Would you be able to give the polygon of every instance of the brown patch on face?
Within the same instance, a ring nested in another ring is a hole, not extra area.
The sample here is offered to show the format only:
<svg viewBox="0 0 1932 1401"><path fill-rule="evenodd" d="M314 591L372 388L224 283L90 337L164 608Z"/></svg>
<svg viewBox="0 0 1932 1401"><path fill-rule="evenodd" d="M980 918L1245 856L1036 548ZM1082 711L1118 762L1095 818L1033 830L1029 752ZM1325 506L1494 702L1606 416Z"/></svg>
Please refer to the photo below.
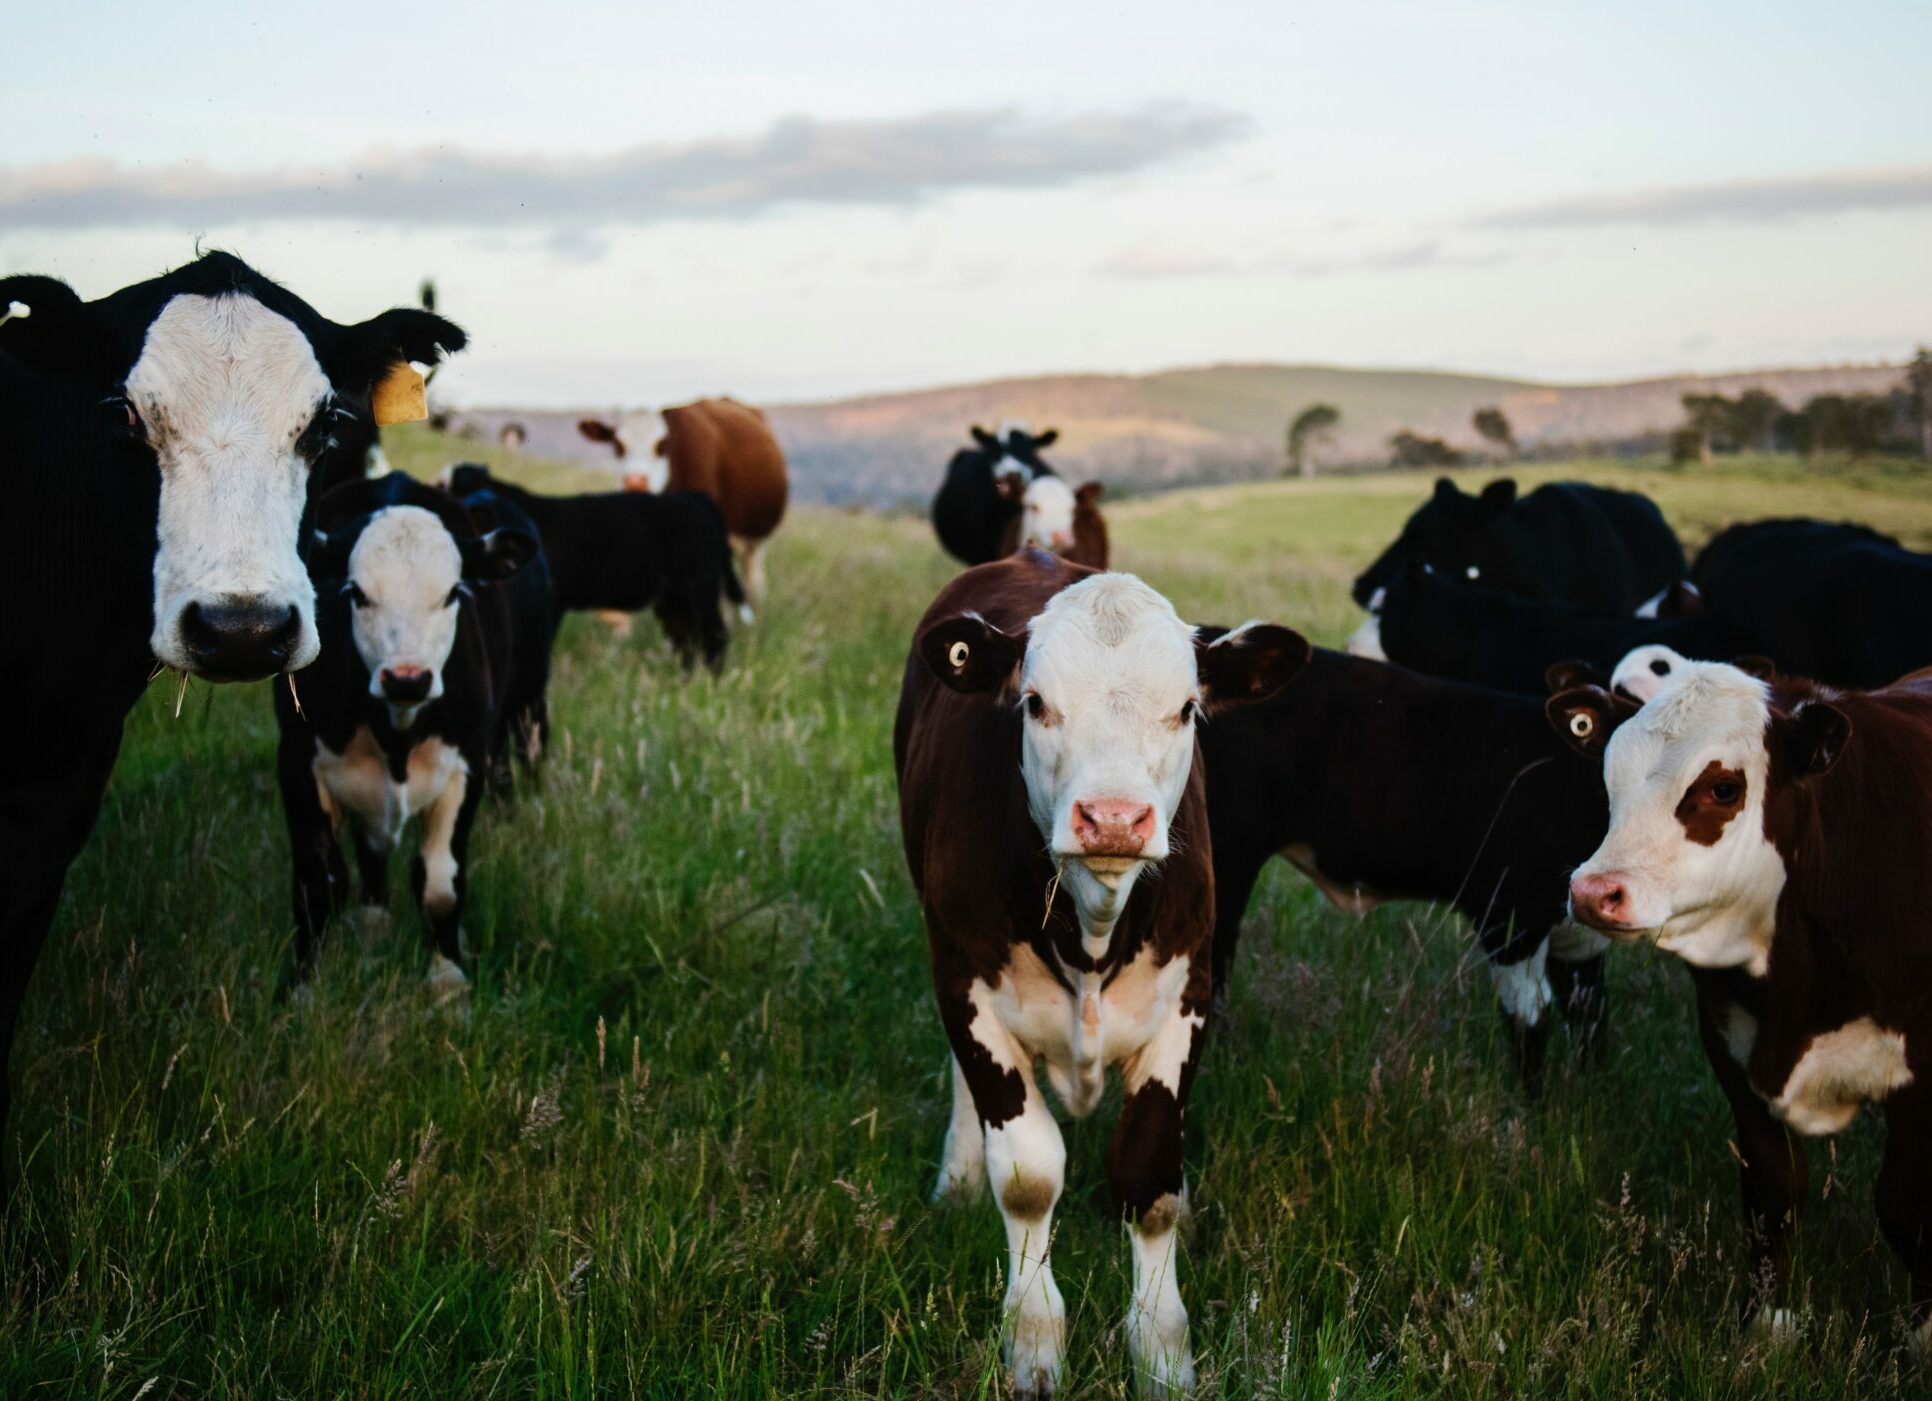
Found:
<svg viewBox="0 0 1932 1401"><path fill-rule="evenodd" d="M1741 771L1723 767L1718 760L1711 760L1689 786L1675 810L1675 816L1685 830L1689 840L1700 845L1713 846L1719 841L1726 825L1743 809L1747 783Z"/></svg>
<svg viewBox="0 0 1932 1401"><path fill-rule="evenodd" d="M1056 1195L1053 1185L1043 1178L1027 1178L1016 1172L1001 1189L1001 1202L1006 1214L1023 1221L1034 1221L1043 1218L1053 1207Z"/></svg>

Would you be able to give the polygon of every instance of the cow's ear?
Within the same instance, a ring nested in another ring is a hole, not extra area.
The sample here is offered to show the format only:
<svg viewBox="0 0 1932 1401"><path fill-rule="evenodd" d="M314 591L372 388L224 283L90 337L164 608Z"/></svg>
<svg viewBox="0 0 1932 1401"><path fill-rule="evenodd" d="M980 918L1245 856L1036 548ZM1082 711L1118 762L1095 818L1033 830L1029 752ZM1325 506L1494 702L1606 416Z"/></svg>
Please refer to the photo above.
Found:
<svg viewBox="0 0 1932 1401"><path fill-rule="evenodd" d="M463 578L475 582L492 582L508 579L520 571L540 553L540 544L536 537L526 531L512 527L491 530L477 538L459 541L459 549L463 564Z"/></svg>
<svg viewBox="0 0 1932 1401"><path fill-rule="evenodd" d="M1449 476L1441 476L1436 481L1434 489L1434 499L1441 501L1453 500L1463 495L1457 484Z"/></svg>
<svg viewBox="0 0 1932 1401"><path fill-rule="evenodd" d="M1208 640L1197 631L1195 644L1197 668L1205 704L1210 712L1228 706L1269 700L1297 677L1312 657L1312 647L1306 638L1291 629L1268 623L1251 623Z"/></svg>
<svg viewBox="0 0 1932 1401"><path fill-rule="evenodd" d="M1553 728L1579 753L1588 758L1600 759L1615 728L1639 709L1634 702L1613 695L1596 685L1583 685L1552 695L1546 703L1546 715Z"/></svg>
<svg viewBox="0 0 1932 1401"><path fill-rule="evenodd" d="M1513 504L1517 495L1517 485L1513 478L1500 478L1486 485L1480 495L1481 502L1494 509L1503 509Z"/></svg>
<svg viewBox="0 0 1932 1401"><path fill-rule="evenodd" d="M458 325L428 311L411 308L393 308L363 322L340 328L329 370L339 389L368 397L377 423L413 421L428 416L421 397L422 377L411 368L415 363L432 367L467 345L467 336Z"/></svg>
<svg viewBox="0 0 1932 1401"><path fill-rule="evenodd" d="M1768 682L1775 681L1778 675L1775 662L1767 656L1753 654L1734 658L1731 663L1736 668L1760 680Z"/></svg>
<svg viewBox="0 0 1932 1401"><path fill-rule="evenodd" d="M1088 481L1076 489L1075 498L1077 505L1090 508L1096 506L1104 492L1104 484L1098 481Z"/></svg>
<svg viewBox="0 0 1932 1401"><path fill-rule="evenodd" d="M306 564L313 579L333 579L346 577L349 556L362 525L366 523L366 518L351 525L327 532L317 529L311 533L306 554Z"/></svg>
<svg viewBox="0 0 1932 1401"><path fill-rule="evenodd" d="M1841 709L1823 701L1808 701L1800 704L1790 715L1774 720L1772 739L1789 772L1801 778L1823 774L1835 765L1851 735L1851 721Z"/></svg>
<svg viewBox="0 0 1932 1401"><path fill-rule="evenodd" d="M92 311L64 281L40 275L23 275L0 279L0 348L41 372L64 375L109 374L112 339Z"/></svg>
<svg viewBox="0 0 1932 1401"><path fill-rule="evenodd" d="M489 489L493 483L488 467L483 464L471 462L461 462L447 465L439 482L453 495L461 498Z"/></svg>
<svg viewBox="0 0 1932 1401"><path fill-rule="evenodd" d="M577 426L579 433L585 438L594 442L609 444L615 442L617 435L615 426L594 418L583 418L578 421Z"/></svg>
<svg viewBox="0 0 1932 1401"><path fill-rule="evenodd" d="M1551 696L1582 687L1592 686L1607 690L1609 686L1609 677L1599 669L1579 659L1554 662L1545 670L1544 677L1546 690Z"/></svg>
<svg viewBox="0 0 1932 1401"><path fill-rule="evenodd" d="M984 449L1003 454L1005 446L1001 439L981 426L976 424L971 426L970 433L975 442Z"/></svg>
<svg viewBox="0 0 1932 1401"><path fill-rule="evenodd" d="M929 626L919 637L916 648L933 676L951 689L964 693L979 693L1000 689L1012 679L1024 652L1023 640L998 629L976 613L967 612L943 618Z"/></svg>
<svg viewBox="0 0 1932 1401"><path fill-rule="evenodd" d="M1698 616L1704 612L1704 597L1695 584L1687 580L1679 580L1666 589L1659 600L1655 617L1668 618Z"/></svg>
<svg viewBox="0 0 1932 1401"><path fill-rule="evenodd" d="M1040 434L1032 437L1030 441L1031 448L1035 451L1051 446L1056 443L1060 435L1057 428L1049 428Z"/></svg>

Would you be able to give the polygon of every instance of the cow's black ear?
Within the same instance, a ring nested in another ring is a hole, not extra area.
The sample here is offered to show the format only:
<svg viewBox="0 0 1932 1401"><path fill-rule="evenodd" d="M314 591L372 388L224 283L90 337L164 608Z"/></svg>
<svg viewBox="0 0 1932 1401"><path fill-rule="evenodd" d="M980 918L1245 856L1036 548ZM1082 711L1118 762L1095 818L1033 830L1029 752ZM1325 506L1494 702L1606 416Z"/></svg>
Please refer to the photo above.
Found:
<svg viewBox="0 0 1932 1401"><path fill-rule="evenodd" d="M594 418L583 418L578 421L577 426L579 433L590 441L608 444L616 442L617 430L615 426Z"/></svg>
<svg viewBox="0 0 1932 1401"><path fill-rule="evenodd" d="M1484 504L1497 509L1506 508L1515 502L1517 494L1517 485L1513 478L1501 478L1490 483L1481 491L1480 498Z"/></svg>
<svg viewBox="0 0 1932 1401"><path fill-rule="evenodd" d="M366 518L351 525L326 532L318 529L312 532L306 554L307 566L312 579L335 579L345 577L348 570L348 558L361 527L366 522Z"/></svg>
<svg viewBox="0 0 1932 1401"><path fill-rule="evenodd" d="M1447 476L1437 478L1434 489L1434 496L1436 500L1443 501L1454 499L1463 494L1455 482Z"/></svg>
<svg viewBox="0 0 1932 1401"><path fill-rule="evenodd" d="M1269 700L1297 677L1312 657L1312 645L1301 634L1282 626L1264 623L1251 623L1207 641L1196 631L1196 661L1204 702L1210 712L1226 706Z"/></svg>
<svg viewBox="0 0 1932 1401"><path fill-rule="evenodd" d="M445 489L459 499L491 488L493 483L488 467L484 464L469 462L452 463L444 469L443 478Z"/></svg>
<svg viewBox="0 0 1932 1401"><path fill-rule="evenodd" d="M1699 616L1704 612L1704 598L1697 586L1688 580L1679 580L1666 589L1659 600L1656 614L1658 618L1669 618Z"/></svg>
<svg viewBox="0 0 1932 1401"><path fill-rule="evenodd" d="M1546 691L1551 695L1586 686L1592 686L1608 690L1609 679L1606 674L1586 661L1575 660L1553 662L1544 673Z"/></svg>
<svg viewBox="0 0 1932 1401"><path fill-rule="evenodd" d="M1057 428L1049 428L1040 434L1031 438L1030 445L1033 450L1037 451L1053 445L1060 436Z"/></svg>
<svg viewBox="0 0 1932 1401"><path fill-rule="evenodd" d="M1823 774L1836 765L1851 735L1852 723L1843 711L1825 701L1805 701L1788 716L1776 718L1773 725L1773 742L1791 773L1801 778Z"/></svg>
<svg viewBox="0 0 1932 1401"><path fill-rule="evenodd" d="M1751 676L1767 682L1775 681L1778 675L1775 663L1770 657L1752 654L1738 657L1731 660L1731 665Z"/></svg>
<svg viewBox="0 0 1932 1401"><path fill-rule="evenodd" d="M1025 651L1023 641L997 628L976 613L967 612L943 618L929 626L919 637L916 647L932 675L951 689L964 693L978 693L996 690L1006 685L1013 676Z"/></svg>
<svg viewBox="0 0 1932 1401"><path fill-rule="evenodd" d="M1635 713L1638 707L1633 701L1613 695L1596 685L1585 685L1572 688L1551 696L1546 703L1546 715L1553 728L1579 753L1588 758L1600 759L1611 735L1618 725Z"/></svg>
<svg viewBox="0 0 1932 1401"><path fill-rule="evenodd" d="M479 538L459 542L464 578L477 582L501 581L514 576L540 553L540 542L528 532L511 526L488 531Z"/></svg>
<svg viewBox="0 0 1932 1401"><path fill-rule="evenodd" d="M996 452L1003 452L1005 446L1001 439L981 426L976 424L971 426L970 433L972 437L982 448Z"/></svg>
<svg viewBox="0 0 1932 1401"><path fill-rule="evenodd" d="M412 308L393 308L363 322L340 328L328 370L339 389L358 394L372 394L401 365L420 364L432 367L467 345L467 336L456 324L429 312Z"/></svg>
<svg viewBox="0 0 1932 1401"><path fill-rule="evenodd" d="M111 338L93 313L66 282L42 275L22 275L0 279L0 347L30 366L49 374L76 375L110 371Z"/></svg>

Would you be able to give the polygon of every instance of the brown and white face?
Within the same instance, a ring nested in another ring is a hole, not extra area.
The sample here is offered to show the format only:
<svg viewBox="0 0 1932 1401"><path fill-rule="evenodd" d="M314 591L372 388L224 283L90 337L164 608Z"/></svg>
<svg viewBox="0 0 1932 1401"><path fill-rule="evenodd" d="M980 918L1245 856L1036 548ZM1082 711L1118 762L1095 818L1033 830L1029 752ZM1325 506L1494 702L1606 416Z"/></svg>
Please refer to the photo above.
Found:
<svg viewBox="0 0 1932 1401"><path fill-rule="evenodd" d="M998 689L1011 694L1023 712L1021 763L1032 820L1083 909L1122 900L1139 870L1169 855L1171 824L1186 788L1194 751L1196 721L1217 705L1264 699L1290 680L1310 656L1307 641L1287 629L1256 623L1203 644L1162 595L1131 575L1104 572L1084 579L1055 595L1032 622L1024 644L968 613L933 625L921 638L922 653L940 679L960 690Z"/></svg>
<svg viewBox="0 0 1932 1401"><path fill-rule="evenodd" d="M1608 833L1596 853L1575 872L1569 895L1574 917L1614 937L1642 937L1702 968L1741 966L1760 974L1766 966L1777 902L1786 878L1783 860L1767 832L1764 812L1776 725L1766 683L1730 665L1679 660L1660 689L1611 737L1603 755L1611 815ZM1831 706L1801 707L1799 725L1831 727L1825 712L1844 720ZM1815 772L1835 759L1837 747L1828 742L1804 762Z"/></svg>
<svg viewBox="0 0 1932 1401"><path fill-rule="evenodd" d="M1062 554L1072 547L1076 498L1074 492L1062 478L1040 474L1027 482L1021 497L1020 545Z"/></svg>

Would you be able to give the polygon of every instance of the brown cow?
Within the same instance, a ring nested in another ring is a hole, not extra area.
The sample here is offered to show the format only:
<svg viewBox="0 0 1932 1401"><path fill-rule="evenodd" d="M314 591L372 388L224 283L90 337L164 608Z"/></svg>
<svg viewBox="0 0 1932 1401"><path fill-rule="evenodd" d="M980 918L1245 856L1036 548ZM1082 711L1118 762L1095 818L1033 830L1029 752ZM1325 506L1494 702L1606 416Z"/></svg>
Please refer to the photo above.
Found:
<svg viewBox="0 0 1932 1401"><path fill-rule="evenodd" d="M1932 1345L1932 936L1925 923L1932 887L1932 669L1874 692L1843 692L1791 677L1760 678L1730 665L1679 660L1640 711L1594 687L1566 692L1550 700L1551 719L1583 749L1603 751L1611 815L1604 843L1573 877L1570 900L1575 917L1614 937L1646 940L1690 963L1697 987L1703 1048L1732 1106L1756 1267L1775 1292L1786 1282L1790 1222L1808 1180L1803 1148L1793 1135L1834 1134L1867 1102L1883 1102L1888 1132L1875 1192L1880 1228L1910 1270L1915 1344ZM1757 1313L1760 1325L1778 1333L1791 1323L1774 1292Z"/></svg>
<svg viewBox="0 0 1932 1401"><path fill-rule="evenodd" d="M1073 563L1100 570L1109 568L1110 548L1106 523L1098 504L1104 488L1100 481L1089 481L1070 492L1058 476L1042 475L1016 487L1020 509L1007 524L1000 555L1010 555L1025 547L1048 550Z"/></svg>
<svg viewBox="0 0 1932 1401"><path fill-rule="evenodd" d="M1120 1066L1126 1091L1109 1161L1113 1199L1132 1229L1133 1291L1125 1336L1142 1389L1165 1392L1191 1385L1194 1372L1175 1271L1175 1227L1186 1206L1180 1130L1211 996L1212 857L1194 723L1204 708L1270 696L1307 661L1308 643L1287 629L1255 624L1205 645L1162 596L1131 575L1092 572L1032 550L969 570L944 589L919 624L905 671L894 737L905 851L925 917L938 1011L952 1050L953 1110L935 1196L969 1198L992 1180L1009 1241L1004 1352L1014 1388L1025 1396L1050 1393L1061 1378L1066 1313L1047 1258L1052 1215L1062 1189L1066 1150L1034 1076L1038 1060L1068 1111L1083 1117L1100 1102L1108 1066Z"/></svg>
<svg viewBox="0 0 1932 1401"><path fill-rule="evenodd" d="M654 414L628 415L621 426L596 419L581 419L578 430L588 439L608 444L623 463L636 456L640 469L625 475L626 488L654 491L700 491L712 497L720 507L746 589L752 600L761 602L765 589L763 549L783 519L788 499L788 476L783 452L761 411L731 399L705 399Z"/></svg>

